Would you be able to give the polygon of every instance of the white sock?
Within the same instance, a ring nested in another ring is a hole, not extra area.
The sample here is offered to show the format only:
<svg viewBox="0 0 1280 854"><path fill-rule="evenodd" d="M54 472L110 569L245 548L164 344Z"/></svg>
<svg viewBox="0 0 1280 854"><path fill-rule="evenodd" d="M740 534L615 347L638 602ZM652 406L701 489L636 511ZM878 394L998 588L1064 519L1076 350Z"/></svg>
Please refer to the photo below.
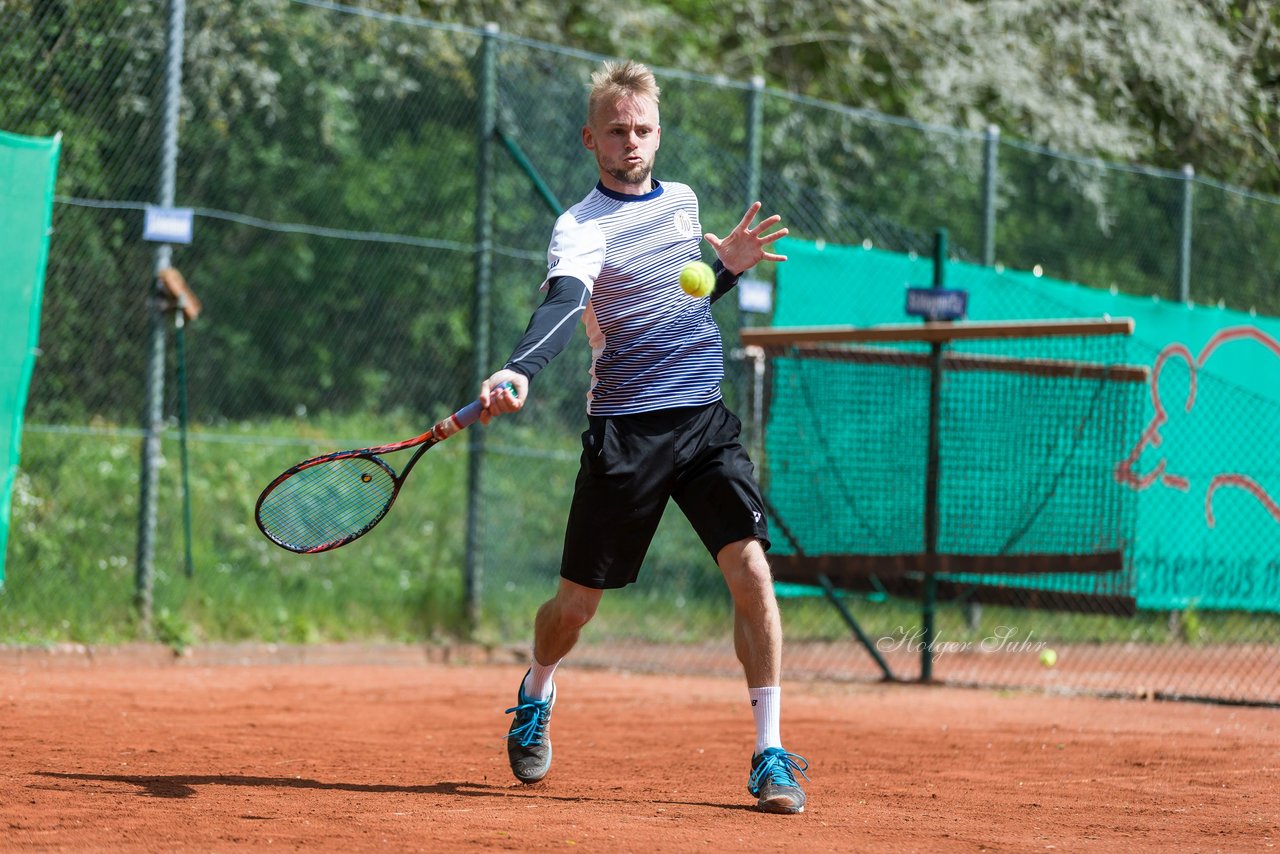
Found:
<svg viewBox="0 0 1280 854"><path fill-rule="evenodd" d="M551 696L553 688L553 674L559 664L559 660L549 665L541 665L536 658L531 658L532 665L524 680L523 689L525 695L531 699L542 701L547 699Z"/></svg>
<svg viewBox="0 0 1280 854"><path fill-rule="evenodd" d="M755 755L762 753L765 749L773 747L782 747L780 735L780 701L781 687L774 686L748 689L757 733L755 751Z"/></svg>

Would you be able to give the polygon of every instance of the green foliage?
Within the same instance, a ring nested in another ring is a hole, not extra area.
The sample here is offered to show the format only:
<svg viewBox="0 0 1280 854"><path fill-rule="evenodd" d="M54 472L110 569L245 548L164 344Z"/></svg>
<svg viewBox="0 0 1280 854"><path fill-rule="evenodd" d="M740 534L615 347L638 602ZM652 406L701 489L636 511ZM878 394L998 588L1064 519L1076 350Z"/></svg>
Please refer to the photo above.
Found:
<svg viewBox="0 0 1280 854"><path fill-rule="evenodd" d="M173 650L175 654L180 654L196 643L196 636L193 627L181 616L173 613L167 607L161 609L154 617L153 633L158 641Z"/></svg>
<svg viewBox="0 0 1280 854"><path fill-rule="evenodd" d="M1206 637L1206 625L1193 600L1183 611L1170 613L1170 626L1171 632L1176 633L1179 639L1192 646L1200 645Z"/></svg>
<svg viewBox="0 0 1280 854"><path fill-rule="evenodd" d="M759 73L773 86L821 99L933 124L979 131L994 123L1010 136L1059 150L1173 168L1192 162L1205 174L1267 192L1280 192L1280 161L1272 144L1280 117L1280 92L1273 72L1280 52L1280 8L1241 0L1209 4L1185 0L1029 0L1025 2L987 3L922 0L889 4L868 0L832 4L821 0L794 0L785 15L769 14L750 0L651 3L623 9L600 0L559 3L496 3L491 9L455 0L433 5L433 16L479 25L478 17L503 9L502 27L518 34L611 55L631 56L659 65L746 80Z"/></svg>

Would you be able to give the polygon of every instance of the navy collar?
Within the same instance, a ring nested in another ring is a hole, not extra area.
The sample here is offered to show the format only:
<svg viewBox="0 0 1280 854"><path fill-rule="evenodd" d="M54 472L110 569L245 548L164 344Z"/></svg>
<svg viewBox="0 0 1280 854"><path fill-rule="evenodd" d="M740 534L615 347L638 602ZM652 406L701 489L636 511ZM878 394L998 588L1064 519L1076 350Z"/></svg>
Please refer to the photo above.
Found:
<svg viewBox="0 0 1280 854"><path fill-rule="evenodd" d="M600 182L597 183L596 189L602 194L612 199L625 202L640 201L646 201L656 198L662 194L664 190L663 186L656 179L652 179L653 187L650 192L642 195L635 195L619 193L608 188Z"/></svg>

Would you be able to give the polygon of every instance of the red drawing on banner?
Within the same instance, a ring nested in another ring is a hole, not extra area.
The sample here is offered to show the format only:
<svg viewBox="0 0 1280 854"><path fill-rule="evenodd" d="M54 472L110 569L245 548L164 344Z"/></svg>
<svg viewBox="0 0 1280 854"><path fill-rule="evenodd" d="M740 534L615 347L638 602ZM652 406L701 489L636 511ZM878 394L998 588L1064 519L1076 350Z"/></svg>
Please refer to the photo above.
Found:
<svg viewBox="0 0 1280 854"><path fill-rule="evenodd" d="M1189 414L1195 405L1197 392L1197 373L1218 348L1232 341L1254 341L1280 357L1280 342L1255 327L1243 326L1223 329L1214 335L1197 356L1193 357L1189 349L1181 343L1173 343L1165 347L1155 360L1150 381L1151 395L1154 413L1136 444L1126 458L1115 466L1115 480L1137 490L1144 490L1156 483L1185 492L1190 490L1190 480L1185 476L1168 471L1166 458L1161 457L1153 469L1144 474L1137 470L1139 459L1146 448L1159 448L1164 440L1160 430L1169 420L1165 401L1161 399L1160 384L1161 373L1172 358L1186 363L1189 374L1189 385L1183 408ZM1280 523L1280 504L1254 479L1242 473L1222 472L1211 479L1205 495L1205 517L1209 527L1215 527L1216 519L1213 509L1213 497L1219 489L1228 487L1242 489L1254 497L1276 521Z"/></svg>

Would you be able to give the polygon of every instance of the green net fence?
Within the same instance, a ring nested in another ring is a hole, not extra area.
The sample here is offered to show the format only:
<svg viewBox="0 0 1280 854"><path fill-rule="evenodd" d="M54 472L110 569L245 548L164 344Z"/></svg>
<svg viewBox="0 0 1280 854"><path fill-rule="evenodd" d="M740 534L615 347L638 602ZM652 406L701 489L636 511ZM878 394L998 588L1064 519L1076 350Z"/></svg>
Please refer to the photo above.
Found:
<svg viewBox="0 0 1280 854"><path fill-rule="evenodd" d="M1086 555L1118 553L1133 539L1132 494L1113 478L1114 461L1123 456L1130 433L1139 426L1142 387L1131 378L1117 379L1116 342L1104 338L1028 339L939 344L937 375L929 344L905 342L884 346L798 346L772 359L764 473L774 506L808 554L919 555L931 547L938 555L1003 558ZM926 483L936 483L937 532L927 532ZM1048 580L1069 590L1093 589L1087 577ZM937 472L928 471L930 436L937 447ZM937 376L937 413L931 426L930 394Z"/></svg>
<svg viewBox="0 0 1280 854"><path fill-rule="evenodd" d="M602 57L508 36L328 3L263 0L252 4L189 4L184 25L176 203L194 209L194 241L172 257L205 306L186 331L194 576L184 576L174 347L166 350L155 574L157 627L179 641L234 640L268 631L274 641L368 636L441 641L467 631L483 642L525 648L535 607L552 591L583 425L589 349L579 339L539 377L524 413L434 448L385 523L356 545L311 558L285 554L256 533L252 502L274 474L309 454L408 438L473 396L479 375L502 363L536 304L553 217L592 187L596 169L579 141L586 81ZM139 478L156 247L141 240L145 207L157 201L162 159L167 4L156 1L53 4L28 0L0 8L0 129L34 136L63 132L40 353L28 401L22 466L15 478L3 613L7 639L24 642L127 636L136 582ZM1186 270L1192 299L1277 315L1273 232L1278 200L1178 174L1123 167L807 99L773 88L658 68L664 130L657 174L694 185L708 230L726 231L757 196L804 240L924 254L937 227L948 227L957 259L994 262L1145 296L1177 297ZM1131 617L945 607L938 635L976 643L1011 624L1056 644L1104 645L1124 666L1075 678L1063 653L1054 685L1096 691L1150 690L1251 701L1280 698L1274 661L1243 682L1220 679L1210 665L1161 665L1171 650L1233 655L1280 641L1276 625L1246 610L1205 612L1173 598ZM718 572L679 513L668 513L637 587L608 598L576 659L616 666L732 671L731 605ZM791 672L862 679L877 672L824 599L804 593L784 599ZM773 440L735 329L773 321L724 301L715 309L727 340L727 394L758 454ZM913 600L850 591L874 638L901 639L919 619ZM1040 685L1046 676L1028 653L976 675L938 669L947 680ZM1035 289L1012 296L990 316L1030 317ZM861 305L853 289L830 289L831 304ZM773 283L783 268L763 267L753 275ZM1229 486L1214 501L1249 498Z"/></svg>

